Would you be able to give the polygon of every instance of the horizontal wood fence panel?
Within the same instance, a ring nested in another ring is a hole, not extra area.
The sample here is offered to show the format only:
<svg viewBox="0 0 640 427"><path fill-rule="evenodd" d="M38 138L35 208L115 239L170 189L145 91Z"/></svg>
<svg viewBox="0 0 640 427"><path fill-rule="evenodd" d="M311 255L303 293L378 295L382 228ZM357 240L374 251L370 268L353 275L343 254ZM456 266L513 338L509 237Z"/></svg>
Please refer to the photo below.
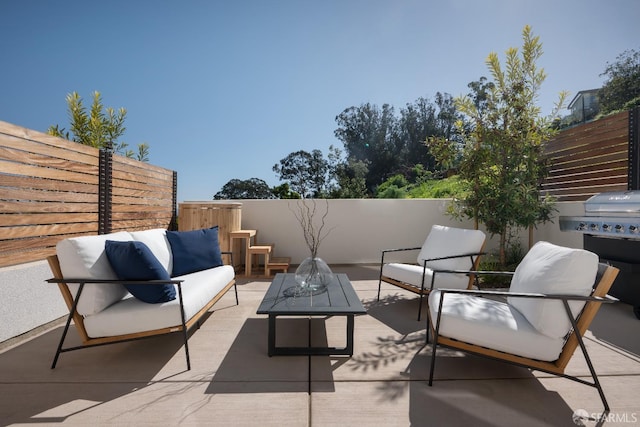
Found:
<svg viewBox="0 0 640 427"><path fill-rule="evenodd" d="M13 148L23 149L27 149L36 153L48 155L53 158L62 158L81 163L92 163L96 155L96 148L80 144L57 137L36 131L31 130L0 121L0 145Z"/></svg>
<svg viewBox="0 0 640 427"><path fill-rule="evenodd" d="M541 186L541 192L555 196L560 201L583 201L597 193L611 191L626 191L629 187L629 152L630 148L629 127L629 112L622 112L608 117L561 131L545 145L545 155L549 163L549 176Z"/></svg>
<svg viewBox="0 0 640 427"><path fill-rule="evenodd" d="M133 220L129 221L120 221L114 222L113 231L123 231L144 230L149 229L160 228L167 229L167 224L171 221L171 217L167 219L154 219L150 220L148 219L136 221Z"/></svg>
<svg viewBox="0 0 640 427"><path fill-rule="evenodd" d="M567 180L553 184L551 183L547 183L542 186L543 189L561 189L566 188L581 187L609 185L627 185L627 175L609 175L611 176L585 178L577 177L574 181Z"/></svg>
<svg viewBox="0 0 640 427"><path fill-rule="evenodd" d="M90 232L95 230L95 223L71 223L67 224L54 224L27 226L0 227L0 239L11 239L29 237L34 237L54 235L71 234L81 232Z"/></svg>
<svg viewBox="0 0 640 427"><path fill-rule="evenodd" d="M98 212L94 213L74 213L74 215L70 215L66 213L32 213L19 215L15 215L4 213L0 213L0 223L4 226L27 225L58 224L82 222L98 222Z"/></svg>
<svg viewBox="0 0 640 427"><path fill-rule="evenodd" d="M96 194L98 189L97 184L93 184L63 181L24 176L4 175L2 177L2 186L9 187L22 187L31 189L57 191L85 193L91 193Z"/></svg>
<svg viewBox="0 0 640 427"><path fill-rule="evenodd" d="M31 201L26 202L18 201L0 201L0 212L7 213L17 213L21 214L30 213L45 213L50 212L65 213L81 213L98 212L97 204L94 200L90 203L58 203L50 202L45 204Z"/></svg>
<svg viewBox="0 0 640 427"><path fill-rule="evenodd" d="M87 193L62 192L44 191L40 191L36 189L8 188L2 188L0 191L0 198L4 200L19 200L63 202L84 202L95 203L97 200L97 185L95 194Z"/></svg>
<svg viewBox="0 0 640 427"><path fill-rule="evenodd" d="M152 228L169 228L175 221L176 172L108 152L0 121L0 267L43 259L55 252L55 245L64 238L86 235L93 235L111 230L142 230Z"/></svg>
<svg viewBox="0 0 640 427"><path fill-rule="evenodd" d="M3 173L19 175L61 180L75 182L97 184L97 176L98 168L86 165L82 165L86 173L81 173L74 171L67 171L60 169L45 167L32 166L28 164L22 164L0 160L0 172ZM70 165L70 169L73 169ZM23 160L28 161L28 159Z"/></svg>
<svg viewBox="0 0 640 427"><path fill-rule="evenodd" d="M154 166L146 163L136 161L120 156L114 156L113 168L114 174L114 178L128 179L136 182L141 177L150 178L145 182L154 182L160 185L167 185L172 183L173 177L172 171Z"/></svg>

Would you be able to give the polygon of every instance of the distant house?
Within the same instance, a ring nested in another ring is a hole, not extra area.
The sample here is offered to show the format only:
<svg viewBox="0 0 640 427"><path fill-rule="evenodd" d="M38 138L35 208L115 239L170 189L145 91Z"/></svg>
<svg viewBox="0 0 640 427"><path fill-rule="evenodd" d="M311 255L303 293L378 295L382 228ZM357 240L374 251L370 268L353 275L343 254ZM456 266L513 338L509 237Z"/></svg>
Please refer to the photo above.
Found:
<svg viewBox="0 0 640 427"><path fill-rule="evenodd" d="M587 90L579 91L568 105L568 108L571 112L569 119L570 119L571 124L576 124L585 122L593 119L599 113L599 103L597 94L598 94L599 89Z"/></svg>

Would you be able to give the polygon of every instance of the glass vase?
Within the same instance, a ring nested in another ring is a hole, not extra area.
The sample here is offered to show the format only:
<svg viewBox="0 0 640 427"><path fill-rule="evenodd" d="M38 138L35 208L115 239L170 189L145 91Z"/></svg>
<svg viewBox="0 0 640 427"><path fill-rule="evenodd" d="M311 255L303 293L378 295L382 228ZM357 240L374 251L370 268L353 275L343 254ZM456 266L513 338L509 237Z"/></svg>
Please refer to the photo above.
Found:
<svg viewBox="0 0 640 427"><path fill-rule="evenodd" d="M316 257L308 257L302 261L295 272L295 280L300 288L311 291L320 291L326 289L327 284L332 280L332 272L328 265L320 258Z"/></svg>

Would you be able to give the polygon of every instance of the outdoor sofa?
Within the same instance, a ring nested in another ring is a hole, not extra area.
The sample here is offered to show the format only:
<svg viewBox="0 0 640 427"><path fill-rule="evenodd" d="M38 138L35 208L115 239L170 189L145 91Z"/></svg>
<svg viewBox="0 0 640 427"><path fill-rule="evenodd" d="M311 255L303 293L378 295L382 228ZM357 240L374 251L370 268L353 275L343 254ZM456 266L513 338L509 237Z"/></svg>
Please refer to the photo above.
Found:
<svg viewBox="0 0 640 427"><path fill-rule="evenodd" d="M220 251L218 240L218 227L207 229L179 232L156 229L129 232L123 231L103 235L85 236L64 239L57 244L55 255L48 258L54 277L47 282L57 283L69 310L69 315L52 364L54 369L61 352L175 332L182 332L188 370L190 366L188 347L188 332L235 283L235 273L232 259L229 265L223 265L222 256L230 253ZM82 339L82 346L62 348L72 320ZM237 287L234 294L238 305Z"/></svg>

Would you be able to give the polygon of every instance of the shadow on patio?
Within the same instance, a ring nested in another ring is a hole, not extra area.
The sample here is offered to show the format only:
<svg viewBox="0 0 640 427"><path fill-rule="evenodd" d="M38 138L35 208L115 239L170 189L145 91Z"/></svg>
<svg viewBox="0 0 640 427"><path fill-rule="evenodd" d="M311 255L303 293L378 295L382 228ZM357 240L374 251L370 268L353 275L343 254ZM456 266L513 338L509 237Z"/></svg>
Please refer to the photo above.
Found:
<svg viewBox="0 0 640 427"><path fill-rule="evenodd" d="M415 321L416 301L414 295L383 286L382 299L376 302L377 269L367 266L337 266L334 271L348 273L369 314L356 318L354 357L267 356L267 318L254 314L269 282L265 280L245 281L239 284L240 306L236 306L231 293L220 300L200 329L193 332L189 342L193 369L187 372L179 335L165 336L62 354L57 369L48 369L62 329L58 327L0 354L0 418L2 425L142 425L288 425L301 426L346 425L389 426L427 425L522 426L574 425L571 417L578 408L593 414L601 411L597 390L568 380L448 350L439 350L434 387L426 385L431 354L430 346L425 346L425 323ZM640 324L627 305L604 305L587 335L587 345L617 421L640 419L640 365L638 332ZM344 319L312 319L312 339L316 345L344 341ZM280 338L291 344L304 344L309 339L304 319L282 319ZM571 374L587 375L585 362L577 353L568 368ZM78 340L73 332L69 339Z"/></svg>

